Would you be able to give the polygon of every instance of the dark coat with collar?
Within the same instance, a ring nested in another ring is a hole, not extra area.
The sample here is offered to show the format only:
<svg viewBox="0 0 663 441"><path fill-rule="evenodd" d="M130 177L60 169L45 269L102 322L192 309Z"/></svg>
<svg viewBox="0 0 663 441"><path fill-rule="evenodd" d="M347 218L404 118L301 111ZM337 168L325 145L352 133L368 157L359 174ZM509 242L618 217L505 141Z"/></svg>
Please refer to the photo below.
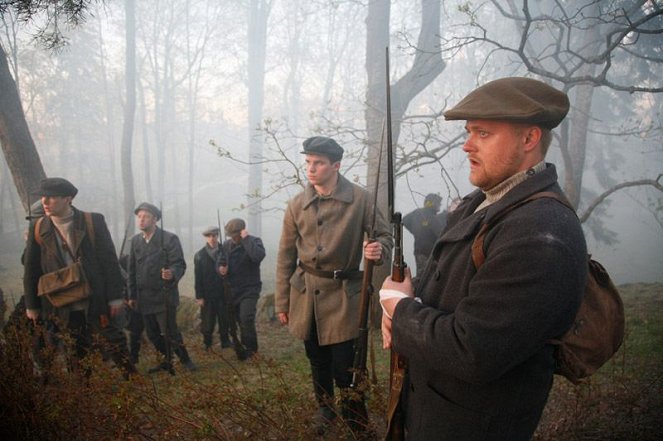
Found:
<svg viewBox="0 0 663 441"><path fill-rule="evenodd" d="M257 299L260 295L262 284L260 272L260 265L266 254L262 240L258 237L250 235L241 239L239 244L235 244L232 239L228 239L222 244L221 251L217 259L217 266L224 265L228 265L228 271L225 277L230 287L232 299L236 305L246 298L253 298Z"/></svg>
<svg viewBox="0 0 663 441"><path fill-rule="evenodd" d="M553 348L547 341L563 334L572 323L584 290L587 266L586 246L582 230L576 214L553 199L538 199L511 212L489 230L484 245L486 261L477 272L472 261L470 247L483 221L487 221L502 209L539 191L561 192L554 166L548 165L546 169L513 188L499 201L475 213L475 209L485 198L479 190L471 193L450 217L448 226L437 242L415 293L423 303L408 299L399 302L393 316L393 348L409 360L409 385L406 389L406 422L409 440L495 440L514 441L530 439L537 425L553 381Z"/></svg>
<svg viewBox="0 0 663 441"><path fill-rule="evenodd" d="M103 216L98 213L91 213L94 232L94 246L88 233L83 212L73 207L73 242L71 246L74 256L80 256L83 267L91 288L87 312L89 316L97 318L109 314L108 303L115 300L121 300L123 296L123 282L113 242ZM39 235L43 246L39 245L34 236L35 222L30 226L25 253L24 268L24 286L26 309L40 309L44 317L54 313L66 321L68 308L54 308L47 299L38 297L37 292L38 282L41 275L67 266L57 243L57 233L49 217L45 216L40 224Z"/></svg>
<svg viewBox="0 0 663 441"><path fill-rule="evenodd" d="M208 246L206 245L194 255L194 271L195 279L194 283L196 299L222 299L224 294L223 281L222 277L218 274L218 267L216 261L221 247L216 248L215 258L211 257L208 251Z"/></svg>
<svg viewBox="0 0 663 441"><path fill-rule="evenodd" d="M186 271L186 266L181 245L178 237L174 234L157 228L149 242L145 241L141 232L132 238L131 243L128 274L129 273L128 283L129 299L137 300L138 310L143 314L154 314L166 311L166 300L169 307L177 307L179 303L178 283ZM173 279L165 282L161 277L161 268L167 267L173 272Z"/></svg>
<svg viewBox="0 0 663 441"><path fill-rule="evenodd" d="M361 280L337 280L320 277L304 272L297 264L300 259L305 265L325 271L342 270L359 270L363 256L363 241L372 228L373 212L373 197L369 192L339 175L338 185L329 197L319 197L310 182L305 190L289 201L284 217L277 262L275 305L275 312L289 312L289 330L293 336L305 340L309 338L312 322L316 321L319 345L327 345L347 341L356 337L358 333ZM376 239L381 243L383 256L388 256L393 244L388 224L379 209L376 213L375 228Z"/></svg>

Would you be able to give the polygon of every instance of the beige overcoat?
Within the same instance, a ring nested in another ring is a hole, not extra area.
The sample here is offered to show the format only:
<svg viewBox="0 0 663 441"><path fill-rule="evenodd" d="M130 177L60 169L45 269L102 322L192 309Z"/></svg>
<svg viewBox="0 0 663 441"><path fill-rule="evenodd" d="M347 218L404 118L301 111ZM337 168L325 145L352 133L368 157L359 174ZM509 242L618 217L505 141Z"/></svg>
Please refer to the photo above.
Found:
<svg viewBox="0 0 663 441"><path fill-rule="evenodd" d="M275 304L275 313L285 312L289 314L289 329L292 335L305 341L309 337L312 321L316 321L318 340L319 345L328 345L356 338L358 331L359 296L362 280L337 280L319 277L304 272L297 264L300 259L305 265L325 271L342 270L358 270L362 262L364 237L370 231L373 214L373 198L370 193L339 175L338 185L329 197L320 197L311 184L289 201L284 217L277 262ZM375 237L382 245L383 256L389 256L392 245L392 238L384 215L377 209L375 223Z"/></svg>

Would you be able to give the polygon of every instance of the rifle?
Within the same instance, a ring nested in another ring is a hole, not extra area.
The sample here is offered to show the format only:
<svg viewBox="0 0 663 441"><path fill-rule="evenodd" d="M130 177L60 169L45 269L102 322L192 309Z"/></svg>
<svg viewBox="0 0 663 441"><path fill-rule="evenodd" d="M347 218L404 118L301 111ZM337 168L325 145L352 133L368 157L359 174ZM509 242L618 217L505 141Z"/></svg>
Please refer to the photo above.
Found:
<svg viewBox="0 0 663 441"><path fill-rule="evenodd" d="M172 375L176 375L175 374L172 362L172 347L170 339L171 334L170 333L169 319L170 315L170 309L167 286L168 281L163 280L162 291L164 300L166 316L164 322L164 340L166 356L166 363L168 372ZM168 253L165 248L164 241L163 216L163 211L161 201L160 204L159 209L161 213L160 224L161 233L160 238L160 244L162 255L162 261L163 263L162 270L165 270L169 268Z"/></svg>
<svg viewBox="0 0 663 441"><path fill-rule="evenodd" d="M365 390L364 385L367 375L366 363L367 359L368 337L369 333L368 324L368 320L370 309L370 301L374 291L372 283L374 266L375 264L373 260L365 259L362 283L360 294L359 332L355 344L354 352L353 373L351 388L359 393L362 398ZM383 123L381 135L380 145L374 195L373 211L368 238L369 243L375 242L375 231L376 215L378 200L378 190L380 182L380 166L382 159L382 154L384 139L384 132L385 128Z"/></svg>
<svg viewBox="0 0 663 441"><path fill-rule="evenodd" d="M404 281L406 264L403 257L402 236L402 214L394 210L394 181L393 146L391 124L390 72L389 71L389 49L387 46L386 51L386 106L387 134L388 192L388 213L390 222L393 226L394 248L391 277L396 282ZM404 437L404 417L401 400L401 394L405 372L407 368L407 360L392 349L390 360L390 384L387 414L387 429L385 441L402 441Z"/></svg>
<svg viewBox="0 0 663 441"><path fill-rule="evenodd" d="M224 307L226 318L226 322L235 354L240 361L247 359L247 352L238 337L237 332L237 322L235 316L235 310L232 295L231 288L226 276L222 276L224 295ZM221 228L220 213L218 208L217 211L217 220L220 236L222 230ZM222 244L220 241L219 248L219 252L223 254ZM228 259L226 255L226 266L228 266Z"/></svg>

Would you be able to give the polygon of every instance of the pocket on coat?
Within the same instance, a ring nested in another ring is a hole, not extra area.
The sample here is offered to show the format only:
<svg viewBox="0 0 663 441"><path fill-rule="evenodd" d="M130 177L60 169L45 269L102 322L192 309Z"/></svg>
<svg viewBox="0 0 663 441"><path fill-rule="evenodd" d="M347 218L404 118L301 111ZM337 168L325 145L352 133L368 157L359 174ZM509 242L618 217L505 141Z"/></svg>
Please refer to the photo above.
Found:
<svg viewBox="0 0 663 441"><path fill-rule="evenodd" d="M343 281L343 288L347 296L351 298L359 294L361 291L362 279L355 279L353 280L347 279Z"/></svg>
<svg viewBox="0 0 663 441"><path fill-rule="evenodd" d="M292 275L289 281L290 283L291 290L294 290L303 294L306 290L305 277L305 273L302 269L298 267Z"/></svg>

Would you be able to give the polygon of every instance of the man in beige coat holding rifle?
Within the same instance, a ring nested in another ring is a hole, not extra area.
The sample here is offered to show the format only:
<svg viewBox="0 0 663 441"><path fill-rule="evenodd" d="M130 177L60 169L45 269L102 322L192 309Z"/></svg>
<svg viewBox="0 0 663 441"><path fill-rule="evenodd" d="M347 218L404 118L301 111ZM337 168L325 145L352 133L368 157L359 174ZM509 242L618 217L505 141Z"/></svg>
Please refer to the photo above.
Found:
<svg viewBox="0 0 663 441"><path fill-rule="evenodd" d="M362 273L359 269L363 257L381 264L383 257L389 254L392 244L389 228L383 215L374 209L370 193L341 176L339 172L343 149L334 139L318 136L307 139L303 142L308 184L304 190L289 201L285 212L277 262L277 287L275 297L275 310L281 323L288 326L291 334L304 341L306 354L310 362L315 395L319 406L314 422L317 431L321 434L336 416L333 402L335 381L341 392L341 413L355 433L361 431L367 425L365 404L348 398L348 389L351 383L355 339L358 333L359 315L359 303ZM365 236L373 226L373 217L376 242L365 243Z"/></svg>

